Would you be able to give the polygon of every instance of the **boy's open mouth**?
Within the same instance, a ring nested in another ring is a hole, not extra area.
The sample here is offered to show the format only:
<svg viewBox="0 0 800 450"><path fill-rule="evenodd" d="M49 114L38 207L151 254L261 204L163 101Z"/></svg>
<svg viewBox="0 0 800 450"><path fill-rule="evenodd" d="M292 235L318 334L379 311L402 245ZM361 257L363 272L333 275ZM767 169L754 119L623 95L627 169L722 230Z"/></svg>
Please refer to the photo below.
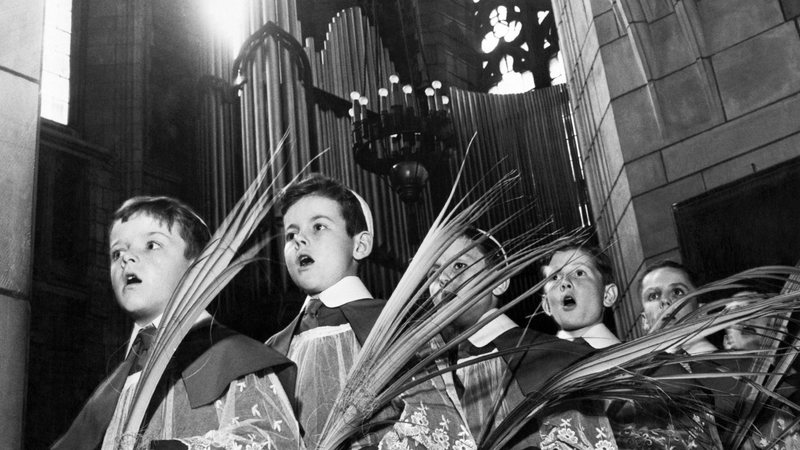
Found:
<svg viewBox="0 0 800 450"><path fill-rule="evenodd" d="M298 257L298 263L300 267L305 267L314 263L314 259L307 255L302 255Z"/></svg>
<svg viewBox="0 0 800 450"><path fill-rule="evenodd" d="M142 280L138 278L139 277L134 274L127 274L125 277L125 285L127 286L133 284L138 284L142 282Z"/></svg>
<svg viewBox="0 0 800 450"><path fill-rule="evenodd" d="M564 296L562 299L562 306L566 309L571 309L575 307L576 306L576 302L574 298L574 297L567 295L569 296Z"/></svg>

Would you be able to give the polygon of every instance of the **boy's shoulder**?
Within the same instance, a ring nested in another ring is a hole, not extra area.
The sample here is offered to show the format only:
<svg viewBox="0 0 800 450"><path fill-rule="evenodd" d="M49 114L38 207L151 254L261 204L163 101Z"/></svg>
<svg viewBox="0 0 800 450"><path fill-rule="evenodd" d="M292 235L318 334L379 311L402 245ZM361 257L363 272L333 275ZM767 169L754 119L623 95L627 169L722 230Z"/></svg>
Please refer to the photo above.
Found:
<svg viewBox="0 0 800 450"><path fill-rule="evenodd" d="M173 368L179 371L184 382L190 403L193 408L213 402L222 395L231 382L246 375L268 369L276 371L292 364L290 360L273 349L256 340L241 334L212 320L191 330L178 348L170 364Z"/></svg>
<svg viewBox="0 0 800 450"><path fill-rule="evenodd" d="M513 370L515 378L520 388L525 395L538 392L547 380L574 362L592 353L593 348L561 339L552 335L520 327L509 330L497 337L493 342L498 349L503 352L506 363Z"/></svg>
<svg viewBox="0 0 800 450"><path fill-rule="evenodd" d="M386 300L378 299L368 298L349 302L339 307L339 308L347 320L361 345L363 345L386 304Z"/></svg>

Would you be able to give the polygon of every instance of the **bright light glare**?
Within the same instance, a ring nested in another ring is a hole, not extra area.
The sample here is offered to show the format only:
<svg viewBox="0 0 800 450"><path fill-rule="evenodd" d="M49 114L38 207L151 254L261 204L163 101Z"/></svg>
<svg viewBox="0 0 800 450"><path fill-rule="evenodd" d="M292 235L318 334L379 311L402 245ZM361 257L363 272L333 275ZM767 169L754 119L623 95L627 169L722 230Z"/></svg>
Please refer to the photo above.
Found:
<svg viewBox="0 0 800 450"><path fill-rule="evenodd" d="M211 28L212 32L216 38L223 42L226 47L230 49L232 59L236 57L246 36L245 11L246 4L245 0L204 0L204 8L206 19Z"/></svg>

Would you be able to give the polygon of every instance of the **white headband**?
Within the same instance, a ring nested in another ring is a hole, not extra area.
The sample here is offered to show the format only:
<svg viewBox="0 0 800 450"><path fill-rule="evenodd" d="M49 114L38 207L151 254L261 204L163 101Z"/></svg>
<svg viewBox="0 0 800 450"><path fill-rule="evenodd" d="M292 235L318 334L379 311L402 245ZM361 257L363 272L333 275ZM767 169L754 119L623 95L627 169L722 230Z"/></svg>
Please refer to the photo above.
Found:
<svg viewBox="0 0 800 450"><path fill-rule="evenodd" d="M476 227L474 229L485 236L493 242L499 249L503 257L503 259L508 265L508 256L504 248L498 240L492 235L488 232Z"/></svg>
<svg viewBox="0 0 800 450"><path fill-rule="evenodd" d="M367 231L374 237L373 218L370 207L362 197L357 193L354 190L350 189L350 191L355 197L358 201L361 207L362 212L366 223Z"/></svg>

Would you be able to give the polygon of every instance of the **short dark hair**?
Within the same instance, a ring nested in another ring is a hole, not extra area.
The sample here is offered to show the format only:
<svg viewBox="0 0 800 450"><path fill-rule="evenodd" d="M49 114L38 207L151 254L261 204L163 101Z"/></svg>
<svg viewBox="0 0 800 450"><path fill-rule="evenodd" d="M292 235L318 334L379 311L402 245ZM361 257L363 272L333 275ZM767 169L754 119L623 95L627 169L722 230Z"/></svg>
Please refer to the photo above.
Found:
<svg viewBox="0 0 800 450"><path fill-rule="evenodd" d="M464 231L463 236L471 240L484 257L485 257L487 264L501 264L505 262L506 254L500 243L492 236L487 232L473 226L470 226Z"/></svg>
<svg viewBox="0 0 800 450"><path fill-rule="evenodd" d="M696 278L694 274L682 264L672 260L666 259L667 260L662 260L646 267L644 271L640 276L638 282L638 292L640 299L642 295L643 281L647 275L657 270L665 268L669 268L681 271L685 274L692 285L696 287Z"/></svg>
<svg viewBox="0 0 800 450"><path fill-rule="evenodd" d="M346 226L346 231L351 237L360 232L368 230L365 216L360 203L352 191L337 180L320 174L312 174L305 179L292 183L284 189L278 201L279 210L283 216L289 208L303 198L310 196L318 196L330 199L338 203Z"/></svg>
<svg viewBox="0 0 800 450"><path fill-rule="evenodd" d="M211 236L209 228L193 209L177 199L165 196L136 196L125 201L113 215L109 233L115 222L126 222L134 215L144 213L166 225L171 232L173 225L177 223L179 227L179 235L187 245L184 255L187 259L192 259L198 256L209 241Z"/></svg>
<svg viewBox="0 0 800 450"><path fill-rule="evenodd" d="M551 261L555 253L573 250L577 250L581 251L590 257L594 265L600 272L604 286L615 283L613 275L612 263L609 257L604 250L597 246L585 245L573 242L570 242L558 247L547 255L545 259L547 265Z"/></svg>

